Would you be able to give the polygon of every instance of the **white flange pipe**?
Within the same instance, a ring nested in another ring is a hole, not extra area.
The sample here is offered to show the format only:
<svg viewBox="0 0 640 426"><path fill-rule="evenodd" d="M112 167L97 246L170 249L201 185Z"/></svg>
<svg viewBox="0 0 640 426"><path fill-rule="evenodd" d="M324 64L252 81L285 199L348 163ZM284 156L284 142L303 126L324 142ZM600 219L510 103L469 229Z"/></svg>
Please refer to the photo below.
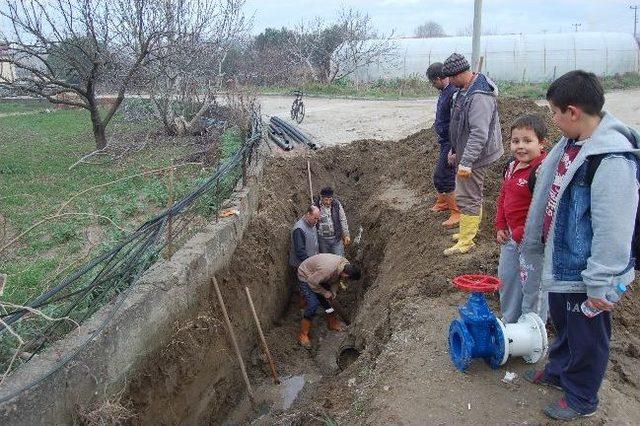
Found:
<svg viewBox="0 0 640 426"><path fill-rule="evenodd" d="M548 338L544 322L537 314L532 312L524 314L519 318L517 323L509 324L504 324L499 318L498 321L504 337L504 356L500 365L504 365L510 356L513 357L521 356L528 363L535 363L545 356L548 350Z"/></svg>

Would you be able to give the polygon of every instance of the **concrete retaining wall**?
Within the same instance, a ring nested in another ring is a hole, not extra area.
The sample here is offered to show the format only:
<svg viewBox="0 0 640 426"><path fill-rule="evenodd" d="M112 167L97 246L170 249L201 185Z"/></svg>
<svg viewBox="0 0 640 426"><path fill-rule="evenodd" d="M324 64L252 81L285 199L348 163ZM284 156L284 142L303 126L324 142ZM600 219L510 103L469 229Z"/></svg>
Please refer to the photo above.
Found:
<svg viewBox="0 0 640 426"><path fill-rule="evenodd" d="M12 398L0 403L0 425L73 424L78 407L83 407L112 398L114 393L122 390L129 378L135 375L138 364L148 356L159 351L167 332L175 321L186 316L196 308L199 295L208 291L209 278L226 266L256 210L259 198L259 181L263 173L264 144L252 169L248 172L247 187L238 186L225 206L236 208L240 215L217 220L191 239L167 261L162 261L151 267L131 290L102 308L79 328L25 365L7 379L0 390L0 399ZM70 357L74 357L65 366L54 371L54 367ZM10 397L28 384L33 387ZM101 330L108 317L112 317ZM91 341L93 333L99 334Z"/></svg>

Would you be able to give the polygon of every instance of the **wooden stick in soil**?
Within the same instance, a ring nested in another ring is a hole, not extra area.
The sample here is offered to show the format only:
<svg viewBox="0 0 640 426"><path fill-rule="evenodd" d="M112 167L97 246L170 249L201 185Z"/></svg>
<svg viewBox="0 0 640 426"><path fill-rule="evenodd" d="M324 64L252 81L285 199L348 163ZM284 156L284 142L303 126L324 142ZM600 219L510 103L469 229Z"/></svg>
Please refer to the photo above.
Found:
<svg viewBox="0 0 640 426"><path fill-rule="evenodd" d="M255 404L255 399L251 385L249 381L248 377L242 356L226 309L216 278L212 276L211 281L215 289L216 293L230 337L239 363L243 379L245 383L249 397L252 403Z"/></svg>
<svg viewBox="0 0 640 426"><path fill-rule="evenodd" d="M258 330L259 335L263 348L265 354L268 360L270 366L274 381L276 385L280 383L273 359L271 355L265 338L263 332L260 321L257 315L252 298L250 292L249 288L245 285L245 290L253 316L255 322Z"/></svg>
<svg viewBox="0 0 640 426"><path fill-rule="evenodd" d="M313 192L311 176L310 163L308 159L307 160L307 166L308 182L309 186L310 196L311 205L313 205Z"/></svg>

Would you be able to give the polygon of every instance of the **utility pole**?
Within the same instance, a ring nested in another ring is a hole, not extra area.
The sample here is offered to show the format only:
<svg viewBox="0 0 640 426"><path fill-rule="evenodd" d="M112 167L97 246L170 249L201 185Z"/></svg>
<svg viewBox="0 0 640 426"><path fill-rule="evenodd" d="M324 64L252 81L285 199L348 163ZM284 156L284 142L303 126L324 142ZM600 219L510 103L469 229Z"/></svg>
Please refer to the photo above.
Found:
<svg viewBox="0 0 640 426"><path fill-rule="evenodd" d="M473 71L478 71L480 52L481 23L481 18L482 0L474 0L474 15L473 26L472 49L472 61L471 66Z"/></svg>
<svg viewBox="0 0 640 426"><path fill-rule="evenodd" d="M637 25L638 21L637 16L637 11L639 7L639 5L632 5L628 7L633 10L634 10L634 39L638 40L637 39Z"/></svg>
<svg viewBox="0 0 640 426"><path fill-rule="evenodd" d="M571 25L574 27L575 32L578 32L578 27L582 26L581 25L581 23L575 23Z"/></svg>

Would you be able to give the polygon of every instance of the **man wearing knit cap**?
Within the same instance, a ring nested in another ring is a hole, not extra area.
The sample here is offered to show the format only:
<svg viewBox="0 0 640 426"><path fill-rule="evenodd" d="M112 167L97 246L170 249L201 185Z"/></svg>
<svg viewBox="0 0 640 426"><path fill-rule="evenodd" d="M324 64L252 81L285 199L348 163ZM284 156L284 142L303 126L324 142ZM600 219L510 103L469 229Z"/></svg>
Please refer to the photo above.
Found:
<svg viewBox="0 0 640 426"><path fill-rule="evenodd" d="M452 146L450 161L457 167L456 180L456 189L457 203L461 212L460 221L460 232L453 237L457 240L456 244L444 251L445 256L466 253L475 246L474 239L479 229L482 213L483 190L484 180L489 166L500 158L504 152L496 97L498 93L497 86L483 74L472 72L469 64L465 57L458 53L454 53L445 60L442 73L449 78L451 84L459 88L453 100L449 135Z"/></svg>

